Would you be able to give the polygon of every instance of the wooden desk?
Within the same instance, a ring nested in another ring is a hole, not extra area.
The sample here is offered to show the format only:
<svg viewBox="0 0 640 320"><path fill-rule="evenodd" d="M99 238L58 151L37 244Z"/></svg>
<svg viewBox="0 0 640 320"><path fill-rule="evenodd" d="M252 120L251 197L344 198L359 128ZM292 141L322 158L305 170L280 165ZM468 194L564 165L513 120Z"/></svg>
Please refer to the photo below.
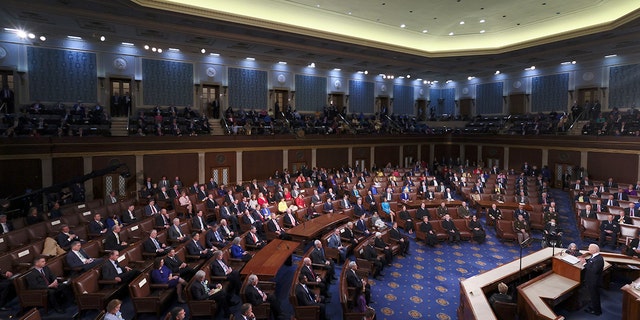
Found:
<svg viewBox="0 0 640 320"><path fill-rule="evenodd" d="M443 202L445 203L447 207L457 207L461 205L462 201L458 200L454 200L448 201L444 199L435 199L433 200L421 200L409 201L404 204L406 204L408 209L416 209L420 207L422 202L424 202L427 208L434 208L439 206ZM399 206L403 202L398 202Z"/></svg>
<svg viewBox="0 0 640 320"><path fill-rule="evenodd" d="M483 208L487 209L489 208L495 203L498 208L503 209L509 209L514 210L519 208L519 203L513 202L505 202L501 203L497 201L489 200L481 200L475 202L480 205ZM524 209L528 211L533 211L533 207L529 204L524 204Z"/></svg>
<svg viewBox="0 0 640 320"><path fill-rule="evenodd" d="M309 241L316 238L326 230L331 228L350 219L350 217L346 215L338 213L332 213L330 214L323 214L318 217L300 224L286 231L288 235L290 235L294 241L303 242Z"/></svg>
<svg viewBox="0 0 640 320"><path fill-rule="evenodd" d="M633 288L632 284L627 284L621 288L623 295L623 300L622 304L623 308L622 316L622 320L630 320L637 319L638 314L640 314L640 291ZM635 280L635 282L639 282L640 278Z"/></svg>
<svg viewBox="0 0 640 320"><path fill-rule="evenodd" d="M260 280L268 281L273 279L282 265L290 258L292 254L298 247L299 243L295 242L278 239L274 239L264 247L258 251L248 263L244 267L241 272L241 276L247 276L251 274L256 274Z"/></svg>

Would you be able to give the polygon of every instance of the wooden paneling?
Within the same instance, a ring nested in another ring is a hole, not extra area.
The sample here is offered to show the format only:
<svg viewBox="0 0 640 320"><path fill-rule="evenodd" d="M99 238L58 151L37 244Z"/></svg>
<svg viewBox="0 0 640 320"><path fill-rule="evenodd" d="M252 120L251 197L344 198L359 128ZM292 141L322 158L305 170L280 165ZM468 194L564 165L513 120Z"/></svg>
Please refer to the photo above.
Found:
<svg viewBox="0 0 640 320"><path fill-rule="evenodd" d="M310 166L312 162L312 151L309 149L292 149L288 150L288 159L287 168L291 171L293 167L292 164L295 163L306 163L307 166ZM281 171L282 168L278 169Z"/></svg>
<svg viewBox="0 0 640 320"><path fill-rule="evenodd" d="M638 155L632 154L622 154L598 152L589 152L587 156L588 172L591 179L598 180L606 180L611 176L615 181L622 182L635 183L638 175Z"/></svg>
<svg viewBox="0 0 640 320"><path fill-rule="evenodd" d="M440 164L447 164L451 163L452 164L456 163L456 161L460 156L460 148L458 144L436 144L434 148L434 153L435 153L434 157L437 159Z"/></svg>
<svg viewBox="0 0 640 320"><path fill-rule="evenodd" d="M131 175L127 180L126 189L128 195L136 191L136 179L138 179L141 183L143 179L142 172L138 175L138 170L136 166L135 156L97 156L92 159L93 170L100 170L119 163L125 164ZM93 180L94 198L102 198L106 193L104 185L104 179L98 178ZM117 170L118 173L124 172L124 168ZM160 180L159 176L156 181Z"/></svg>
<svg viewBox="0 0 640 320"><path fill-rule="evenodd" d="M182 182L184 187L189 187L198 178L198 155L194 153L187 153L183 154L169 154L145 155L143 159L144 172L137 176L143 179L150 176L155 183L160 180L162 176L167 176L170 181L174 181L175 176L179 176Z"/></svg>
<svg viewBox="0 0 640 320"><path fill-rule="evenodd" d="M375 148L375 161L377 165L383 167L390 163L394 166L399 166L397 165L404 166L398 163L400 154L399 153L399 146L381 146Z"/></svg>
<svg viewBox="0 0 640 320"><path fill-rule="evenodd" d="M205 183L208 182L212 175L211 168L229 167L229 181L234 183L237 179L236 174L236 152L206 152L205 155Z"/></svg>
<svg viewBox="0 0 640 320"><path fill-rule="evenodd" d="M263 151L246 151L242 153L242 180L247 181L254 179L263 180L269 177L276 170L282 171L283 155L282 150L267 150Z"/></svg>
<svg viewBox="0 0 640 320"><path fill-rule="evenodd" d="M465 157L464 155L464 160L468 162L470 166L476 166L478 162L478 149L477 145L472 145L466 144L464 147Z"/></svg>
<svg viewBox="0 0 640 320"><path fill-rule="evenodd" d="M344 166L348 161L348 148L322 148L316 150L316 163L318 167L331 168L338 168Z"/></svg>
<svg viewBox="0 0 640 320"><path fill-rule="evenodd" d="M488 159L498 159L500 164L500 169L503 169L504 165L504 148L500 146L483 146L482 151L482 159L485 164L487 167L489 163Z"/></svg>
<svg viewBox="0 0 640 320"><path fill-rule="evenodd" d="M22 195L27 188L34 190L42 188L42 174L41 161L38 159L22 159L18 160L0 160L0 181L4 182L0 184L0 198L10 198Z"/></svg>
<svg viewBox="0 0 640 320"><path fill-rule="evenodd" d="M575 166L580 164L580 151L573 151L554 149L550 149L548 153L548 165L552 175L552 180L555 180L555 177L557 177L556 166L558 164L567 164Z"/></svg>
<svg viewBox="0 0 640 320"><path fill-rule="evenodd" d="M371 154L370 149L371 151L370 147L354 147L352 150L352 157L354 161L357 160L365 160L365 164L370 168L371 168L373 164L371 162L370 156Z"/></svg>
<svg viewBox="0 0 640 320"><path fill-rule="evenodd" d="M52 172L53 184L62 183L70 180L75 177L84 176L84 166L82 157L71 157L67 158L52 158ZM100 169L102 168L93 168L93 170Z"/></svg>
<svg viewBox="0 0 640 320"><path fill-rule="evenodd" d="M421 147L421 159L422 161L427 163L427 165L431 166L432 162L431 155L432 157L431 152L430 145L428 144L423 144Z"/></svg>
<svg viewBox="0 0 640 320"><path fill-rule="evenodd" d="M513 168L518 172L521 168L524 162L528 162L529 166L536 166L541 169L542 157L542 152L540 149L524 148L509 148L509 169Z"/></svg>
<svg viewBox="0 0 640 320"><path fill-rule="evenodd" d="M418 160L418 146L416 145L404 145L403 148L403 157L412 157L414 160L414 162Z"/></svg>

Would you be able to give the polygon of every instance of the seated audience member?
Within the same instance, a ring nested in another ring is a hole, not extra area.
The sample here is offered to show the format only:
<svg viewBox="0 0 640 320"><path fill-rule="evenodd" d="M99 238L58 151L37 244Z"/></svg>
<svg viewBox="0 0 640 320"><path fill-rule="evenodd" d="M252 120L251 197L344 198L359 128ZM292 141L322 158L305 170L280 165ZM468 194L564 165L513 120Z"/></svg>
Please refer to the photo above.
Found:
<svg viewBox="0 0 640 320"><path fill-rule="evenodd" d="M382 211L390 217L391 222L393 222L396 214L395 213L392 209L391 210L390 204L385 198L380 205Z"/></svg>
<svg viewBox="0 0 640 320"><path fill-rule="evenodd" d="M102 280L113 280L117 283L123 283L127 284L137 277L141 272L138 270L133 269L127 266L122 267L118 264L119 250L114 250L110 252L107 261L103 263L101 268Z"/></svg>
<svg viewBox="0 0 640 320"><path fill-rule="evenodd" d="M122 223L126 225L128 225L137 222L138 220L134 214L135 206L136 205L132 204L128 207L127 211L124 212L122 216Z"/></svg>
<svg viewBox="0 0 640 320"><path fill-rule="evenodd" d="M120 237L120 233L121 229L120 225L114 225L114 227L106 234L103 246L105 250L116 250L121 251L129 245L125 240L124 242Z"/></svg>
<svg viewBox="0 0 640 320"><path fill-rule="evenodd" d="M483 228L481 222L478 220L477 215L473 215L470 220L469 223L469 227L472 233L472 237L474 241L480 244L484 243L486 238L486 233Z"/></svg>
<svg viewBox="0 0 640 320"><path fill-rule="evenodd" d="M457 208L457 211L458 215L460 218L469 219L471 215L471 212L466 202L464 201L462 201L461 206Z"/></svg>
<svg viewBox="0 0 640 320"><path fill-rule="evenodd" d="M228 299L226 293L222 290L223 288L220 283L213 284L208 282L205 278L206 274L204 270L200 270L195 273L193 282L189 289L193 300L197 301L208 300L214 300L217 305L221 307L217 309L223 312L225 318L229 318L229 305L227 302Z"/></svg>
<svg viewBox="0 0 640 320"><path fill-rule="evenodd" d="M252 225L250 229L250 230L245 237L245 240L246 244L254 246L258 249L260 249L263 247L267 244L265 240L261 239L257 233L256 225Z"/></svg>
<svg viewBox="0 0 640 320"><path fill-rule="evenodd" d="M147 204L144 208L145 216L152 216L160 212L160 207L157 205L156 204L154 199L150 199L148 205Z"/></svg>
<svg viewBox="0 0 640 320"><path fill-rule="evenodd" d="M6 311L10 310L5 305L16 297L16 293L12 277L15 275L9 271L2 271L0 274L0 311Z"/></svg>
<svg viewBox="0 0 640 320"><path fill-rule="evenodd" d="M171 250L171 246L167 246L166 244L160 242L157 238L158 233L156 229L152 229L150 232L149 237L143 242L143 246L144 252L151 253L155 253L158 257L166 254Z"/></svg>
<svg viewBox="0 0 640 320"><path fill-rule="evenodd" d="M512 303L513 301L512 297L508 293L508 286L504 283L502 282L498 284L498 292L491 295L489 299L489 302L492 308L496 301L498 301L508 303Z"/></svg>
<svg viewBox="0 0 640 320"><path fill-rule="evenodd" d="M67 251L68 251L71 246L72 243L76 241L81 242L81 240L74 232L70 230L69 226L65 224L63 224L60 229L60 233L57 235L56 240L59 246L63 249Z"/></svg>
<svg viewBox="0 0 640 320"><path fill-rule="evenodd" d="M326 310L325 304L321 302L321 298L312 292L307 286L307 277L301 274L298 280L298 284L296 285L295 294L297 302L299 306L320 306L320 319L326 319Z"/></svg>
<svg viewBox="0 0 640 320"><path fill-rule="evenodd" d="M565 253L578 257L582 255L577 246L575 243L571 243L566 250Z"/></svg>
<svg viewBox="0 0 640 320"><path fill-rule="evenodd" d="M441 223L442 227L444 228L448 235L450 244L451 243L459 243L460 241L460 233L456 226L455 225L449 214L445 214Z"/></svg>
<svg viewBox="0 0 640 320"><path fill-rule="evenodd" d="M31 207L28 214L25 219L26 220L26 224L27 226L37 224L35 223L43 222L44 220L42 216L36 207Z"/></svg>
<svg viewBox="0 0 640 320"><path fill-rule="evenodd" d="M605 247L607 239L606 238L607 236L611 238L611 242L609 244L613 247L617 247L617 238L619 231L619 227L618 222L614 221L614 217L611 213L607 216L607 220L601 221L600 228L600 241L599 245L601 249Z"/></svg>
<svg viewBox="0 0 640 320"><path fill-rule="evenodd" d="M438 242L437 236L434 230L433 231L433 227L429 221L429 217L430 216L426 215L422 217L423 221L423 222L420 226L420 230L425 233L426 239L426 244L430 246L430 247L434 247Z"/></svg>
<svg viewBox="0 0 640 320"><path fill-rule="evenodd" d="M385 256L385 261L388 267L389 266L390 266L393 258L393 254L388 244L384 242L384 240L382 237L382 233L376 231L374 239L374 244L376 248L381 249Z"/></svg>
<svg viewBox="0 0 640 320"><path fill-rule="evenodd" d="M193 231L197 231L202 232L207 231L208 227L203 216L203 211L199 210L193 218L192 216L191 223L191 230Z"/></svg>
<svg viewBox="0 0 640 320"><path fill-rule="evenodd" d="M402 209L398 214L398 219L405 221L405 231L406 231L410 234L412 234L414 230L414 226L413 221L407 209L406 205L402 204Z"/></svg>
<svg viewBox="0 0 640 320"><path fill-rule="evenodd" d="M630 241L627 247L625 252L628 256L635 257L640 257L640 250L639 245L640 247L640 241L639 239L640 235L636 235L634 239Z"/></svg>
<svg viewBox="0 0 640 320"><path fill-rule="evenodd" d="M202 259L210 259L213 255L213 249L209 249L205 248L201 245L199 240L201 235L197 232L192 232L191 240L187 242L186 246L187 252L191 255L198 256Z"/></svg>
<svg viewBox="0 0 640 320"><path fill-rule="evenodd" d="M93 258L88 255L81 247L81 241L73 241L70 246L70 250L67 254L65 259L69 267L74 268L80 268L84 271L88 270L99 264L103 262L103 258Z"/></svg>
<svg viewBox="0 0 640 320"><path fill-rule="evenodd" d="M333 213L334 211L334 206L333 208L332 200L329 198L327 198L325 203L323 205L323 213Z"/></svg>
<svg viewBox="0 0 640 320"><path fill-rule="evenodd" d="M530 234L530 227L528 223L525 219L523 215L518 215L514 225L519 243L526 246L530 245L531 241Z"/></svg>
<svg viewBox="0 0 640 320"><path fill-rule="evenodd" d="M171 288L176 288L177 296L177 301L180 303L184 303L186 302L183 297L183 289L187 283L184 279L180 277L178 273L173 274L169 267L166 266L163 258L157 257L154 261L153 268L150 275L151 279L154 284L167 284Z"/></svg>
<svg viewBox="0 0 640 320"><path fill-rule="evenodd" d="M164 258L164 262L165 266L169 268L172 274L179 274L181 278L186 279L188 281L192 278L196 271L196 270L190 267L176 255L175 249L171 249Z"/></svg>
<svg viewBox="0 0 640 320"><path fill-rule="evenodd" d="M205 244L207 248L216 248L221 249L225 247L228 243L224 236L220 233L219 226L215 222L211 222L208 226L209 226L209 230L205 233Z"/></svg>
<svg viewBox="0 0 640 320"><path fill-rule="evenodd" d="M117 213L114 213L107 218L106 223L108 228L112 228L114 225L118 225L122 226L122 223Z"/></svg>
<svg viewBox="0 0 640 320"><path fill-rule="evenodd" d="M549 245L562 246L562 237L563 233L562 231L556 223L556 219L552 219L547 223L546 223L544 231L543 231L545 238L548 242L555 241L555 243L549 243Z"/></svg>
<svg viewBox="0 0 640 320"><path fill-rule="evenodd" d="M371 224L378 230L382 230L386 228L387 226L383 220L380 217L377 211L374 211L371 217Z"/></svg>
<svg viewBox="0 0 640 320"><path fill-rule="evenodd" d="M385 257L378 257L378 253L373 245L373 240L369 240L367 244L363 247L362 257L366 260L370 261L374 265L373 277L377 280L381 280L382 273L385 263Z"/></svg>
<svg viewBox="0 0 640 320"><path fill-rule="evenodd" d="M186 314L186 312L184 308L178 306L171 309L171 310L169 314L168 313L166 318L165 316L165 320L183 320L187 319Z"/></svg>
<svg viewBox="0 0 640 320"><path fill-rule="evenodd" d="M253 306L257 306L263 303L269 303L271 312L274 318L275 319L279 319L282 314L282 311L279 300L277 298L273 293L269 293L265 292L259 288L259 279L255 274L251 274L248 278L248 282L244 292L245 298L247 302Z"/></svg>
<svg viewBox="0 0 640 320"><path fill-rule="evenodd" d="M171 225L171 219L167 210L163 208L159 212L159 214L156 214L154 220L155 218L155 227L159 228L168 229Z"/></svg>
<svg viewBox="0 0 640 320"><path fill-rule="evenodd" d="M400 254L403 256L409 255L409 241L408 237L403 236L398 229L397 222L392 223L392 227L389 231L389 237L393 240L400 245Z"/></svg>
<svg viewBox="0 0 640 320"><path fill-rule="evenodd" d="M73 296L69 286L63 283L59 282L56 276L46 264L45 257L36 257L33 262L34 267L29 271L25 278L27 284L27 288L31 290L47 289L47 298L50 306L52 306L57 313L65 313L64 305L68 302L67 298Z"/></svg>
<svg viewBox="0 0 640 320"><path fill-rule="evenodd" d="M339 262L342 261L346 261L347 249L342 245L342 241L340 236L341 234L340 229L336 228L333 234L328 238L327 242L327 246L334 249L338 250L339 254Z"/></svg>
<svg viewBox="0 0 640 320"><path fill-rule="evenodd" d="M14 230L13 224L9 221L7 221L7 216L3 214L1 215L0 216L0 234L4 234Z"/></svg>
<svg viewBox="0 0 640 320"><path fill-rule="evenodd" d="M228 289L228 293L239 294L241 286L241 282L240 275L238 271L233 269L227 265L223 259L223 252L220 250L218 250L213 253L214 260L210 263L211 276L222 277L226 277L226 280L230 282L230 285Z"/></svg>
<svg viewBox="0 0 640 320"><path fill-rule="evenodd" d="M318 265L322 265L327 272L327 277L330 279L337 279L335 276L335 266L333 260L329 259L326 257L322 243L320 240L314 240L314 248L309 257L310 257L313 263Z"/></svg>
<svg viewBox="0 0 640 320"><path fill-rule="evenodd" d="M180 224L180 220L179 218L175 218L172 220L173 224L168 228L168 238L176 241L180 243L183 243L189 240L189 239L188 235L183 232L181 227Z"/></svg>
<svg viewBox="0 0 640 320"><path fill-rule="evenodd" d="M103 234L107 232L107 228L105 223L101 221L101 214L98 213L94 215L94 219L90 222L88 226L88 230L90 234L97 234L95 235Z"/></svg>
<svg viewBox="0 0 640 320"><path fill-rule="evenodd" d="M502 219L502 212L500 208L499 209L495 203L493 203L487 213L488 221L492 221L491 225L492 224L498 224L495 222Z"/></svg>
<svg viewBox="0 0 640 320"><path fill-rule="evenodd" d="M275 213L272 213L271 217L268 221L267 223L267 227L269 231L275 233L279 239L290 240L291 240L291 236L287 234L285 230L279 225L277 217Z"/></svg>
<svg viewBox="0 0 640 320"><path fill-rule="evenodd" d="M124 319L120 310L122 303L122 301L118 299L114 299L110 301L109 302L106 307L105 312L104 320L120 320Z"/></svg>
<svg viewBox="0 0 640 320"><path fill-rule="evenodd" d="M251 260L252 256L249 252L245 251L240 244L241 242L241 238L239 237L235 237L232 242L232 244L230 248L230 256L235 259L240 259L245 262Z"/></svg>
<svg viewBox="0 0 640 320"><path fill-rule="evenodd" d="M187 210L189 216L193 211L193 205L190 200L185 191L182 191L180 196L178 199L180 206L185 207Z"/></svg>

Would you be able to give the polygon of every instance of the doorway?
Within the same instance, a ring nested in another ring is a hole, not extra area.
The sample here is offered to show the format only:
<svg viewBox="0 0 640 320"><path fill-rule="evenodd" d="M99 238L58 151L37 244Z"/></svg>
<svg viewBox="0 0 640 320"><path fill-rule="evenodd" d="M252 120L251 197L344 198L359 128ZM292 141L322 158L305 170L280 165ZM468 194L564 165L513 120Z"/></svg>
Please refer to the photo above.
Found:
<svg viewBox="0 0 640 320"><path fill-rule="evenodd" d="M230 168L228 167L212 167L211 169L210 167L211 176L215 182L219 185L226 185L229 183L230 179Z"/></svg>
<svg viewBox="0 0 640 320"><path fill-rule="evenodd" d="M289 94L287 90L274 90L275 99L274 104L274 109L273 111L276 119L284 118L286 113L288 110L288 98Z"/></svg>
<svg viewBox="0 0 640 320"><path fill-rule="evenodd" d="M461 99L460 102L460 116L464 119L472 116L472 111L473 99L468 98L466 99Z"/></svg>
<svg viewBox="0 0 640 320"><path fill-rule="evenodd" d="M559 164L555 164L555 171L553 176L554 180L555 180L553 184L555 188L568 188L571 182L574 178L574 165L558 163ZM569 184L563 183L566 174L569 174Z"/></svg>
<svg viewBox="0 0 640 320"><path fill-rule="evenodd" d="M426 111L426 104L427 106L426 100L422 99L418 99L420 100L417 100L417 113L416 117L419 121L423 121L426 120L427 116Z"/></svg>
<svg viewBox="0 0 640 320"><path fill-rule="evenodd" d="M201 99L202 111L207 113L206 114L214 119L219 119L221 110L220 103L220 85L203 85Z"/></svg>
<svg viewBox="0 0 640 320"><path fill-rule="evenodd" d="M0 112L9 113L15 113L15 79L12 70L0 70L0 108ZM5 88L9 90L8 92L5 92Z"/></svg>
<svg viewBox="0 0 640 320"><path fill-rule="evenodd" d="M522 93L520 94L515 94L509 95L509 114L525 114L526 112L527 97L526 94Z"/></svg>
<svg viewBox="0 0 640 320"><path fill-rule="evenodd" d="M376 111L379 112L381 116L386 115L390 112L389 111L390 100L388 96L380 96L379 98L378 96L379 102L379 110Z"/></svg>
<svg viewBox="0 0 640 320"><path fill-rule="evenodd" d="M110 111L112 117L127 117L131 115L132 111L131 83L131 79L117 78L110 78Z"/></svg>
<svg viewBox="0 0 640 320"><path fill-rule="evenodd" d="M344 94L342 93L331 93L329 97L329 105L333 105L338 113L342 115L344 108Z"/></svg>

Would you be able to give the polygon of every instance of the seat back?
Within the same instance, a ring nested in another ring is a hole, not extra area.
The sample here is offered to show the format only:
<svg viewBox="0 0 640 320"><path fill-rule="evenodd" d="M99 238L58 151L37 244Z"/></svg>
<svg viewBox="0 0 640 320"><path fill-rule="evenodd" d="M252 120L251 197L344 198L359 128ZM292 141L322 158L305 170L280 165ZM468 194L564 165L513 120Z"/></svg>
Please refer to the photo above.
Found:
<svg viewBox="0 0 640 320"><path fill-rule="evenodd" d="M513 319L514 315L516 312L517 307L516 303L497 301L493 303L493 309L496 316L499 320L509 320Z"/></svg>
<svg viewBox="0 0 640 320"><path fill-rule="evenodd" d="M150 289L151 281L150 277L148 272L144 272L132 281L129 285L129 291L132 298L148 297L151 293L151 287Z"/></svg>
<svg viewBox="0 0 640 320"><path fill-rule="evenodd" d="M37 308L34 308L30 310L21 317L20 316L20 320L40 320L42 319L40 313Z"/></svg>
<svg viewBox="0 0 640 320"><path fill-rule="evenodd" d="M99 286L98 281L100 277L100 271L96 268L87 271L72 280L72 285L75 296L79 296L84 294L95 293L99 291Z"/></svg>
<svg viewBox="0 0 640 320"><path fill-rule="evenodd" d="M18 248L26 245L30 243L28 229L26 228L22 228L24 229L19 229L9 232L6 234L4 239L8 242L9 248L12 249Z"/></svg>

